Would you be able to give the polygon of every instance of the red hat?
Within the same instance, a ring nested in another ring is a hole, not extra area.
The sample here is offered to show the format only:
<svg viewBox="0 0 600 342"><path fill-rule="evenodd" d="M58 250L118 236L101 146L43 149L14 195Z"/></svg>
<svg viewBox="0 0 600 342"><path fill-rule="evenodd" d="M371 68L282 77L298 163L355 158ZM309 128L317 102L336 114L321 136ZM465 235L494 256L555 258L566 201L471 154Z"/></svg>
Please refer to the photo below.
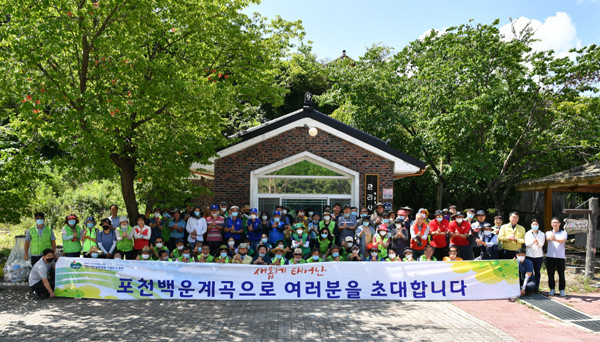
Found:
<svg viewBox="0 0 600 342"><path fill-rule="evenodd" d="M370 242L367 246L367 250L378 249L377 247L373 247L375 246L371 243Z"/></svg>
<svg viewBox="0 0 600 342"><path fill-rule="evenodd" d="M386 225L382 224L383 225L378 226L377 230L389 231L388 230L388 229Z"/></svg>

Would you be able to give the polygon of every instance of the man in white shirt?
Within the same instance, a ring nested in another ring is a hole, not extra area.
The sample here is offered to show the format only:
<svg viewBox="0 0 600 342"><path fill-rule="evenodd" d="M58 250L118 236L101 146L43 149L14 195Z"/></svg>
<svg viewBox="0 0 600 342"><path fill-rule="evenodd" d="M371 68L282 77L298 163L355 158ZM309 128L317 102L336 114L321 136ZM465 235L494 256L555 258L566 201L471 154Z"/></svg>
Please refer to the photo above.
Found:
<svg viewBox="0 0 600 342"><path fill-rule="evenodd" d="M533 219L531 223L531 229L525 233L526 258L528 259L533 263L534 271L534 277L536 285L536 293L539 287L541 275L540 273L543 260L543 248L545 241L545 237L544 233L539 231L539 223L537 219Z"/></svg>
<svg viewBox="0 0 600 342"><path fill-rule="evenodd" d="M559 284L560 296L564 297L565 293L564 291L566 286L565 279L565 243L567 238L567 234L564 230L560 230L561 222L559 218L553 217L551 221L552 230L546 233L546 239L548 242L548 246L546 258L546 264L548 276L548 283L550 290L549 295L555 295L555 273L558 272L559 278Z"/></svg>

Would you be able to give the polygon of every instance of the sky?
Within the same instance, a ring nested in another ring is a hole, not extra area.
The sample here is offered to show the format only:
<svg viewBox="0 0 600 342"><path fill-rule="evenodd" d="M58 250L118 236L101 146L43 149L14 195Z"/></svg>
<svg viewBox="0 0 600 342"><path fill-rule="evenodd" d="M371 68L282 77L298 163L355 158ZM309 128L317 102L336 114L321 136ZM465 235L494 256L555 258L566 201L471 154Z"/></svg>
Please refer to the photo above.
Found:
<svg viewBox="0 0 600 342"><path fill-rule="evenodd" d="M355 59L364 54L367 48L375 44L383 44L399 51L410 42L423 36L432 29L441 30L466 23L471 19L476 23L491 24L495 19L499 19L502 33L510 34L510 18L517 20L516 27L521 27L531 20L531 26L537 31L535 37L540 40L533 49L554 49L558 56L567 55L568 49L600 43L600 0L415 0L409 1L399 0L262 0L261 4L249 6L247 13L257 12L266 17L272 18L278 15L289 21L301 20L306 34L305 40L313 41L313 51L320 60L330 60L339 57L345 49L348 55Z"/></svg>

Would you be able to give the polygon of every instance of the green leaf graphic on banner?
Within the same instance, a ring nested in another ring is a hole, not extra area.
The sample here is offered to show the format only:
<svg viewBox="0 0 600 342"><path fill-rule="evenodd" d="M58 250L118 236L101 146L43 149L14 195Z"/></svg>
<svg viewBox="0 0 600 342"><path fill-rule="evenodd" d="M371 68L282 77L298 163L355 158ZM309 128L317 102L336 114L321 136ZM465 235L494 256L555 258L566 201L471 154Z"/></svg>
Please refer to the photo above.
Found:
<svg viewBox="0 0 600 342"><path fill-rule="evenodd" d="M473 270L476 274L475 277L478 281L489 284L495 284L504 280L505 281L510 284L516 284L519 282L518 275L518 266L516 260L486 260L482 261L463 261L449 262L454 264L451 267L452 271L456 273L465 273Z"/></svg>

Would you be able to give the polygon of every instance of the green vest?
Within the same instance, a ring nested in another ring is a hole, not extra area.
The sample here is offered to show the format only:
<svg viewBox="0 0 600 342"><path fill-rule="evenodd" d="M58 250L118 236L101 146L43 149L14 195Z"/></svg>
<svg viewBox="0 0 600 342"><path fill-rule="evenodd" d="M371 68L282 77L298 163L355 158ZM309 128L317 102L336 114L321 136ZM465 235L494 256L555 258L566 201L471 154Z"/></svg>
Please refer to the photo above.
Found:
<svg viewBox="0 0 600 342"><path fill-rule="evenodd" d="M388 253L387 248L383 247L383 244L379 244L378 247L379 251L378 256L378 258L387 258ZM387 237L383 239L381 237L380 235L377 235L375 238L376 241L381 241L382 239L385 244L389 239Z"/></svg>
<svg viewBox="0 0 600 342"><path fill-rule="evenodd" d="M66 253L76 253L81 251L81 240L80 242L81 234L81 228L78 224L77 226L76 224L75 229L77 236L76 241L66 240L68 241L63 241L63 252ZM69 235L69 231L73 232L70 226L66 225L64 228L67 233L67 235Z"/></svg>
<svg viewBox="0 0 600 342"><path fill-rule="evenodd" d="M323 262L322 258L319 258L318 261L314 261L312 257L312 255L305 261L308 263L319 262Z"/></svg>
<svg viewBox="0 0 600 342"><path fill-rule="evenodd" d="M42 255L44 250L52 248L51 239L51 229L44 225L41 238L38 233L37 226L35 226L30 229L30 235L31 239L30 243L31 255L34 256Z"/></svg>
<svg viewBox="0 0 600 342"><path fill-rule="evenodd" d="M334 234L335 222L332 220L331 219L328 225L328 228L331 235L333 235ZM324 222L323 220L319 222L319 231L321 231L325 226L325 220Z"/></svg>
<svg viewBox="0 0 600 342"><path fill-rule="evenodd" d="M230 257L228 255L226 258L225 256L225 260L224 263L231 263ZM224 259L220 256L216 258L215 257L214 262L218 262L219 260Z"/></svg>
<svg viewBox="0 0 600 342"><path fill-rule="evenodd" d="M123 252L128 252L133 250L133 243L132 239L128 238L122 238L121 240L117 240L117 244L116 249ZM117 229L117 234L118 236L122 236L122 235L125 231L129 237L132 230L132 227L128 225L126 229L123 229L120 225Z"/></svg>
<svg viewBox="0 0 600 342"><path fill-rule="evenodd" d="M214 258L213 256L209 254L206 258L204 262L205 262L209 263L214 262ZM203 255L201 254L197 256L197 260L201 260L202 257L203 259Z"/></svg>
<svg viewBox="0 0 600 342"><path fill-rule="evenodd" d="M321 237L317 237L317 241L318 241L321 254L326 254L330 244L330 240L327 238L323 240L321 240Z"/></svg>
<svg viewBox="0 0 600 342"><path fill-rule="evenodd" d="M299 259L301 260L296 263L295 260L296 259L291 259L290 261L289 259L289 264L302 264L307 263L307 261L303 259Z"/></svg>
<svg viewBox="0 0 600 342"><path fill-rule="evenodd" d="M167 247L165 246L163 246L160 250L156 247L152 247L154 248L154 250L159 257L160 255L160 251L165 250L168 252L169 251ZM153 255L151 255L151 259L156 261L160 259L158 258L157 258Z"/></svg>
<svg viewBox="0 0 600 342"><path fill-rule="evenodd" d="M304 255L309 254L311 250L309 247L304 247L304 245L308 239L308 235L307 233L303 233L301 239L300 237L295 231L292 235L293 239L297 241L299 241L300 239L301 244L299 248L302 250Z"/></svg>
<svg viewBox="0 0 600 342"><path fill-rule="evenodd" d="M271 262L272 266L275 262L275 261L279 260L281 262L277 265L285 265L286 260L285 257L281 256L283 257L280 259L276 259L274 256L272 259L272 264Z"/></svg>
<svg viewBox="0 0 600 342"><path fill-rule="evenodd" d="M163 218L163 228L161 232L161 235L165 243L169 241L170 237L170 233L169 224L171 219L169 218Z"/></svg>
<svg viewBox="0 0 600 342"><path fill-rule="evenodd" d="M97 246L97 243L87 239L83 242L83 250L81 250L85 253L89 252L89 249L93 246ZM96 237L97 231L95 227L89 228L86 227L84 230L89 238L96 239Z"/></svg>

